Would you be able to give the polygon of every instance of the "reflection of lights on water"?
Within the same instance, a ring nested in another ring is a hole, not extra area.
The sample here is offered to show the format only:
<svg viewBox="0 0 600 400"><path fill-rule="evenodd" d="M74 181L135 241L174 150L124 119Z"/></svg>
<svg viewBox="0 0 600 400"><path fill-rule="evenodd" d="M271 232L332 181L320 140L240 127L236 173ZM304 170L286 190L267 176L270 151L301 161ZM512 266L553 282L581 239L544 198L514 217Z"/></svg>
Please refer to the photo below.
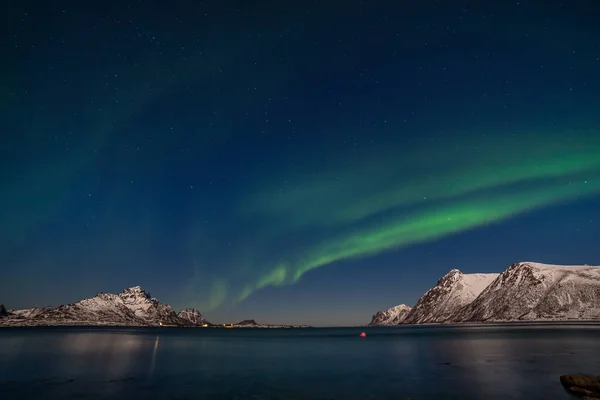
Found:
<svg viewBox="0 0 600 400"><path fill-rule="evenodd" d="M153 374L155 369L156 357L157 352L159 344L159 336L157 336L154 343L151 361L150 366L149 376L150 378Z"/></svg>
<svg viewBox="0 0 600 400"><path fill-rule="evenodd" d="M144 343L139 336L123 333L96 332L92 333L77 332L64 335L61 339L61 357L63 362L59 364L64 373L72 375L87 374L91 373L113 380L123 379L135 366L136 359L141 350Z"/></svg>

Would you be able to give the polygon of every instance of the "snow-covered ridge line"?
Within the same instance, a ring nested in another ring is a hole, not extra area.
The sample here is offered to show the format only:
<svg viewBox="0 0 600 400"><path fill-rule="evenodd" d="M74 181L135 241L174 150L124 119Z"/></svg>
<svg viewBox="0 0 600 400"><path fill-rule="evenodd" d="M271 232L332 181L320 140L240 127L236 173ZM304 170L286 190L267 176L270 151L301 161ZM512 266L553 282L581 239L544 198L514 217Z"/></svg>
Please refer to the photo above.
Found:
<svg viewBox="0 0 600 400"><path fill-rule="evenodd" d="M497 278L498 274L484 274L480 273L470 274L465 274L457 269L453 269L444 276L440 278L434 287L429 290L420 298L415 306L403 321L404 324L438 323L448 322L451 318L453 314L466 305L472 302L493 280Z"/></svg>
<svg viewBox="0 0 600 400"><path fill-rule="evenodd" d="M584 265L570 266L552 265L533 262L520 262L512 265L503 272L471 303L452 317L455 322L533 321L542 320L600 320L600 267Z"/></svg>
<svg viewBox="0 0 600 400"><path fill-rule="evenodd" d="M135 286L124 290L120 294L100 293L91 298L81 300L72 304L50 307L25 309L8 312L4 317L0 316L0 325L36 326L67 325L73 325L88 326L93 325L110 326L185 326L210 325L198 310L192 309L183 310L178 314L168 305L160 302L139 286Z"/></svg>
<svg viewBox="0 0 600 400"><path fill-rule="evenodd" d="M465 274L456 269L450 271L419 299L414 308L399 322L392 321L383 325L435 323L477 323L488 322L600 320L600 267L585 265L555 265L532 262L519 262L512 265L500 274ZM382 313L392 313L393 308ZM374 315L373 320L381 313Z"/></svg>
<svg viewBox="0 0 600 400"><path fill-rule="evenodd" d="M404 304L400 304L400 305L390 308L384 311L379 311L373 316L371 321L369 325L376 326L398 325L398 324L402 323L411 310L411 307Z"/></svg>

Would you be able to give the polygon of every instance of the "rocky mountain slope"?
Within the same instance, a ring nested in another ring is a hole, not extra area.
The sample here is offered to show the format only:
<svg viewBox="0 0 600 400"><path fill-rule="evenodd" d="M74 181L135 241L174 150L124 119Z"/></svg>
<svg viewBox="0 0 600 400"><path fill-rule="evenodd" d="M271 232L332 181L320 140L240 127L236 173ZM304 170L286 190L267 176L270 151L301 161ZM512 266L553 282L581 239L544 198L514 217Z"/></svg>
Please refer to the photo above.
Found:
<svg viewBox="0 0 600 400"><path fill-rule="evenodd" d="M4 305L2 304L0 304L0 318L7 317L8 315L8 313Z"/></svg>
<svg viewBox="0 0 600 400"><path fill-rule="evenodd" d="M75 303L56 307L36 308L12 311L12 315L2 319L2 325L103 325L136 326L183 325L200 325L206 322L200 313L193 309L183 310L179 315L168 305L161 303L140 287L138 286L123 290L120 294L101 293L92 298L82 300Z"/></svg>
<svg viewBox="0 0 600 400"><path fill-rule="evenodd" d="M452 320L459 322L525 321L540 320L581 320L600 319L600 267L582 266L569 266L549 265L531 262L521 262L512 265L495 279L473 302L453 315Z"/></svg>
<svg viewBox="0 0 600 400"><path fill-rule="evenodd" d="M177 314L180 319L188 322L193 325L211 325L201 313L197 310L193 308L187 308L182 310Z"/></svg>
<svg viewBox="0 0 600 400"><path fill-rule="evenodd" d="M459 310L466 305L472 302L492 281L498 277L498 274L485 274L481 273L469 274L465 274L455 268L440 279L435 286L426 292L408 314L405 318L402 323L407 324L434 323L449 322L450 318Z"/></svg>
<svg viewBox="0 0 600 400"><path fill-rule="evenodd" d="M384 311L379 311L373 316L371 321L369 325L376 326L388 326L397 325L403 322L406 317L412 308L404 304L400 304L400 305L390 308Z"/></svg>
<svg viewBox="0 0 600 400"><path fill-rule="evenodd" d="M550 265L532 262L520 262L512 265L500 274L464 274L458 270L452 270L438 281L436 285L425 293L400 323L405 324L438 323L465 323L534 321L600 320L600 267ZM378 312L373 318L370 325L393 325L393 308L385 312Z"/></svg>

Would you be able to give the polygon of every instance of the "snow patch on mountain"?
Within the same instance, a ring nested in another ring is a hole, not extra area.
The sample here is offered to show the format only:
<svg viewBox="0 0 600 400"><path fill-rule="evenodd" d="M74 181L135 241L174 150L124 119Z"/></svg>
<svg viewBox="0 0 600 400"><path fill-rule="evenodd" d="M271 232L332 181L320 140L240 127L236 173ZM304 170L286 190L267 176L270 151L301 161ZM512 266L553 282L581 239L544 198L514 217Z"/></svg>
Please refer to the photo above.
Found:
<svg viewBox="0 0 600 400"><path fill-rule="evenodd" d="M178 313L178 317L183 320L187 321L193 325L201 325L208 324L204 316L197 310L193 308L187 308L182 310Z"/></svg>
<svg viewBox="0 0 600 400"><path fill-rule="evenodd" d="M402 323L411 310L411 307L404 304L401 304L390 308L384 311L379 311L373 316L371 321L369 325L376 326L386 326L397 325Z"/></svg>
<svg viewBox="0 0 600 400"><path fill-rule="evenodd" d="M457 269L453 269L440 279L433 288L429 290L420 298L415 306L402 322L406 324L435 323L448 322L454 313L473 301L499 274L491 273L483 273L465 274Z"/></svg>
<svg viewBox="0 0 600 400"><path fill-rule="evenodd" d="M47 307L41 308L35 307L33 308L17 310L12 310L11 313L15 316L22 318L34 318L38 316L43 314L44 312L52 309L51 307Z"/></svg>

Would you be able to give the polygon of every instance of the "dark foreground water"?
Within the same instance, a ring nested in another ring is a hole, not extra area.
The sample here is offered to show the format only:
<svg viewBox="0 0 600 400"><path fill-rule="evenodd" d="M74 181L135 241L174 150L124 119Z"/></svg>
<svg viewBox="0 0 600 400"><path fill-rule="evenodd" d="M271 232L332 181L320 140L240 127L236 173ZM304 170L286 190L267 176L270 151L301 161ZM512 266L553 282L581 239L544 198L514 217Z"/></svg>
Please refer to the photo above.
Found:
<svg viewBox="0 0 600 400"><path fill-rule="evenodd" d="M155 328L149 329L54 328L0 328L0 399L335 399L546 399L570 399L559 383L559 375L567 373L600 373L600 326L571 325L565 326L405 327L392 328L245 329ZM363 329L369 335L364 340L358 336Z"/></svg>

